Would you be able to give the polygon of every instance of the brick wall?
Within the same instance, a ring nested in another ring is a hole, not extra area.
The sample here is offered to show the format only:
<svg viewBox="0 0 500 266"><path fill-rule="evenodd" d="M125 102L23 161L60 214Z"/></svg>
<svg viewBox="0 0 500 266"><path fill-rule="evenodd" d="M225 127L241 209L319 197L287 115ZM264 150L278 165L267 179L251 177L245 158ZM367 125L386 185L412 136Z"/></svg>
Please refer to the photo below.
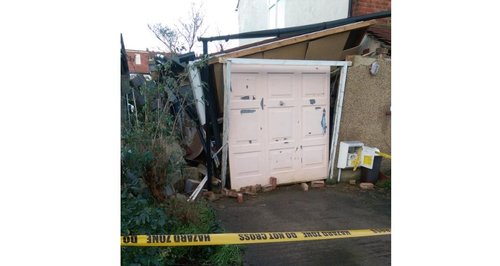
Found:
<svg viewBox="0 0 500 266"><path fill-rule="evenodd" d="M391 10L391 0L352 0L352 16L356 16L368 14L382 11L386 11ZM380 19L379 22L383 22L391 24L390 23L390 19Z"/></svg>
<svg viewBox="0 0 500 266"><path fill-rule="evenodd" d="M130 50L126 50L129 70L130 73L134 73L149 74L150 70L149 69L149 53L146 51ZM135 56L136 54L140 54L140 56L141 64L139 65L135 63Z"/></svg>

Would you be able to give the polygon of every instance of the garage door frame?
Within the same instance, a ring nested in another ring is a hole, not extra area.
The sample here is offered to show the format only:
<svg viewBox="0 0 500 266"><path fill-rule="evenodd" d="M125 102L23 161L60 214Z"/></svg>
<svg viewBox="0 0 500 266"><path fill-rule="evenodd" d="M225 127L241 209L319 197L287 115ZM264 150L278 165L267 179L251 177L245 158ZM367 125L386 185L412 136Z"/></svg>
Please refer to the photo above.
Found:
<svg viewBox="0 0 500 266"><path fill-rule="evenodd" d="M348 67L352 64L350 61L335 61L313 60L293 60L271 59L258 59L236 58L229 58L224 61L223 69L224 77L224 107L223 130L222 168L221 171L221 175L222 187L225 187L226 179L228 155L228 142L230 126L229 123L229 105L231 90L231 64L253 64L302 66L336 66L341 68L338 92L336 101L335 112L335 116L333 124L334 128L333 129L330 145L330 153L327 170L328 168L327 179L333 179L333 169L336 153L341 115L342 110L344 93Z"/></svg>

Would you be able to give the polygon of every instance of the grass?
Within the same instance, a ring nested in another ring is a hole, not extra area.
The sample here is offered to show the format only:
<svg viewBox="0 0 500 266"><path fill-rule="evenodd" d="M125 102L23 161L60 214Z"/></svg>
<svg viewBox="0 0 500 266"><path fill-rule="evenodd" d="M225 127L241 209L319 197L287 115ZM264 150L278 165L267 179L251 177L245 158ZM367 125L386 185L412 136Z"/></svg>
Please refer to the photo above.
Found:
<svg viewBox="0 0 500 266"><path fill-rule="evenodd" d="M184 200L172 199L167 204L167 213L176 223L172 231L176 234L200 234L219 233L223 232L223 228L219 224L216 219L215 212L205 199L201 198L194 202L189 203ZM178 247L172 248L171 252L175 257L179 258L176 262L181 264L196 265L242 265L241 255L241 251L239 247L235 245L225 245L223 246L209 246L187 247Z"/></svg>

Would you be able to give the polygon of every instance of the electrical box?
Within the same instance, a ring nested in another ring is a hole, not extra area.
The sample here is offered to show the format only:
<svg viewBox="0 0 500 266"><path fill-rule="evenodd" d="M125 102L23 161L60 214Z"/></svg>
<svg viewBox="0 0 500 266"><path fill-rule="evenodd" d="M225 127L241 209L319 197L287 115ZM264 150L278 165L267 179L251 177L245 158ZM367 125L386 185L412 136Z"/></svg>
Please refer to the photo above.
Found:
<svg viewBox="0 0 500 266"><path fill-rule="evenodd" d="M358 141L341 141L339 147L339 156L338 161L337 168L343 169L348 168L353 168L355 164L353 164L356 159L358 155L358 149L362 149L364 145L362 142Z"/></svg>
<svg viewBox="0 0 500 266"><path fill-rule="evenodd" d="M364 146L362 152L362 154L360 162L360 166L370 169L374 168L373 167L375 156L379 156L378 154L379 150L378 148L368 147L369 146Z"/></svg>

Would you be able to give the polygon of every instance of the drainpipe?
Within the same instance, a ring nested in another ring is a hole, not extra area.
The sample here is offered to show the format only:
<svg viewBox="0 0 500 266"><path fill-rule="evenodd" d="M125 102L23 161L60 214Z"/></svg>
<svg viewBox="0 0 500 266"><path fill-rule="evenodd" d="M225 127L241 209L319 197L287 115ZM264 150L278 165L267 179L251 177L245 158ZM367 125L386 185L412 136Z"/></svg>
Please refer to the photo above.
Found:
<svg viewBox="0 0 500 266"><path fill-rule="evenodd" d="M231 39L245 39L250 38L273 37L285 37L283 36L289 37L312 32L346 25L353 23L375 19L385 18L391 16L391 11L382 11L378 12L364 15L352 17L336 20L307 25L284 28L273 29L256 31L234 34L221 36L205 37L199 37L198 40L203 42L208 41L224 40L227 41Z"/></svg>

